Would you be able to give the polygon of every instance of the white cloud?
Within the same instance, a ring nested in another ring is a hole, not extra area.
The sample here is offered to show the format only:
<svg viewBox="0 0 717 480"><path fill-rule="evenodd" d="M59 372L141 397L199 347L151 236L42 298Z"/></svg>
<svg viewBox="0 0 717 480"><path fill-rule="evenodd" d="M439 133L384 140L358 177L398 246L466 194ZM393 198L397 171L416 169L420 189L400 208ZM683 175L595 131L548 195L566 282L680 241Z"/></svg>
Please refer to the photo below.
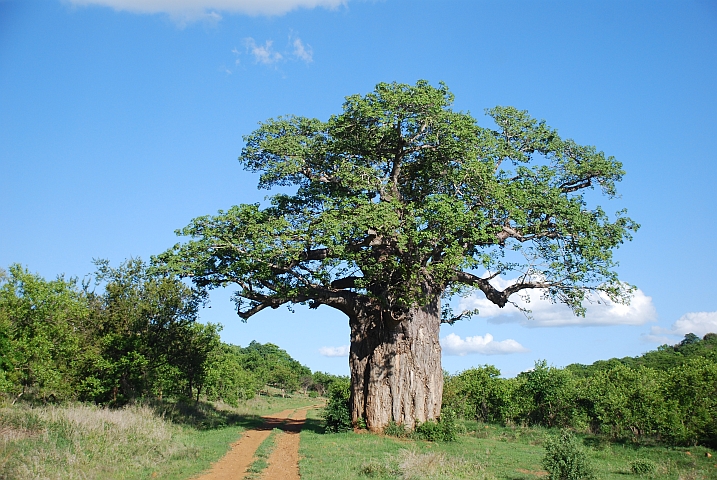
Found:
<svg viewBox="0 0 717 480"><path fill-rule="evenodd" d="M673 326L673 330L680 335L691 333L702 337L708 333L717 333L717 311L713 312L693 312L685 314L676 321Z"/></svg>
<svg viewBox="0 0 717 480"><path fill-rule="evenodd" d="M200 19L210 23L215 24L222 20L222 16L216 12L214 11L210 11L212 12L204 12L201 14ZM191 17L188 17L184 16L184 21L191 20Z"/></svg>
<svg viewBox="0 0 717 480"><path fill-rule="evenodd" d="M322 356L331 357L344 357L348 356L350 349L349 344L344 346L334 347L323 347L319 348L319 352Z"/></svg>
<svg viewBox="0 0 717 480"><path fill-rule="evenodd" d="M299 59L307 63L311 63L313 60L313 51L310 45L304 45L300 38L297 37L293 42L294 50L293 55Z"/></svg>
<svg viewBox="0 0 717 480"><path fill-rule="evenodd" d="M253 37L247 37L242 41L247 53L253 57L255 63L270 66L284 63L288 58L293 57L308 64L313 62L313 51L310 45L306 44L299 38L290 33L289 38L289 43L294 50L285 50L281 52L274 49L274 44L273 40L266 40L263 45L257 43ZM235 47L231 52L235 58L235 67L242 64L240 57L242 53Z"/></svg>
<svg viewBox="0 0 717 480"><path fill-rule="evenodd" d="M284 58L280 53L272 50L273 41L267 40L263 46L257 45L254 39L248 36L244 41L247 51L254 56L256 63L261 63L266 65L270 65L280 61Z"/></svg>
<svg viewBox="0 0 717 480"><path fill-rule="evenodd" d="M669 337L682 337L689 333L702 337L708 333L717 333L717 311L713 312L693 312L687 313L682 316L668 329L656 326L651 328L650 334L644 336L647 341L658 343L670 343L675 340Z"/></svg>
<svg viewBox="0 0 717 480"><path fill-rule="evenodd" d="M110 7L116 10L138 13L165 13L175 18L188 21L201 19L207 15L218 15L215 11L253 15L281 15L299 8L309 8L323 7L332 9L346 4L347 0L67 0L74 5L97 5Z"/></svg>
<svg viewBox="0 0 717 480"><path fill-rule="evenodd" d="M625 325L642 325L655 319L656 311L652 303L652 298L644 294L641 290L637 288L629 305L618 304L611 301L604 295L593 296L592 302L585 300L584 305L587 309L585 317L575 316L569 308L562 304L555 304L546 299L541 298L544 293L540 290L521 295L515 294L509 299L522 308L532 310L528 319L519 309L510 304L500 308L477 293L461 300L460 305L461 310L478 309L480 318L488 318L488 323L519 323L525 327L594 326ZM490 282L497 288L501 290L510 285L512 281L497 277Z"/></svg>
<svg viewBox="0 0 717 480"><path fill-rule="evenodd" d="M529 351L516 341L512 339L500 341L495 341L492 335L488 333L484 336L480 336L466 337L464 341L459 335L452 333L440 340L443 352L448 355L462 356L475 353L487 355L496 355L526 352Z"/></svg>

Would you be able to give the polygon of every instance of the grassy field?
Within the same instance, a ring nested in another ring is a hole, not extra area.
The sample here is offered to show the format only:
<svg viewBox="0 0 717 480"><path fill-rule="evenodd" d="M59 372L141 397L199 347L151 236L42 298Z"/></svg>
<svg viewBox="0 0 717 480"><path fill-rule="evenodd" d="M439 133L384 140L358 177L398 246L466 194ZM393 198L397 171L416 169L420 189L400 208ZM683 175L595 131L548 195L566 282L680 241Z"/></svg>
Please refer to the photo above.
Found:
<svg viewBox="0 0 717 480"><path fill-rule="evenodd" d="M361 433L323 434L316 412L309 412L310 418L301 438L300 467L302 478L314 480L383 479L491 479L524 480L548 477L540 464L545 451L542 446L546 436L556 433L536 428L506 428L469 422L465 423L466 431L456 442L447 443L407 440ZM704 448L675 448L636 446L629 444L612 444L587 436L584 440L598 480L625 480L629 478L645 478L687 480L717 479L717 456L707 457L706 453L714 453ZM637 459L648 459L657 467L653 475L638 476L632 473L630 463Z"/></svg>
<svg viewBox="0 0 717 480"><path fill-rule="evenodd" d="M257 397L238 408L202 403L162 403L138 405L112 410L85 405L31 407L19 405L0 409L0 479L188 479L205 470L223 455L244 430L261 424L261 415L316 404L317 399L305 398ZM544 440L555 433L540 428L509 428L465 422L465 431L456 442L446 443L411 440L361 433L324 434L319 411L311 410L300 443L300 469L302 478L309 480L378 479L506 479L513 480L547 478L541 464ZM582 437L597 472L597 479L620 480L643 478L682 480L700 480L717 479L717 453L703 448L672 448L609 443L594 437ZM656 466L655 474L640 477L631 472L631 463L637 459L647 460ZM273 445L272 438L261 447L270 452ZM256 464L256 477L265 465Z"/></svg>
<svg viewBox="0 0 717 480"><path fill-rule="evenodd" d="M52 406L34 407L19 405L0 409L0 479L141 479L146 478L187 479L205 470L228 451L229 445L236 440L245 429L255 427L262 423L261 416L287 409L316 404L316 399L305 398L256 397L237 408L219 405L168 402L130 406L125 408L112 410L86 405Z"/></svg>

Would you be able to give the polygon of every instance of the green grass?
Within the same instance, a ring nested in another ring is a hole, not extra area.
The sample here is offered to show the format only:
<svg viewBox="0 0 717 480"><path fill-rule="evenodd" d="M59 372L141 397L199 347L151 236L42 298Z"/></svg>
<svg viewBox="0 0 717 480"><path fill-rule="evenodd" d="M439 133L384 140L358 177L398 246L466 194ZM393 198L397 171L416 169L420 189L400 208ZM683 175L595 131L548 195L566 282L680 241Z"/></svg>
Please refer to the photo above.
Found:
<svg viewBox="0 0 717 480"><path fill-rule="evenodd" d="M142 479L147 478L188 479L209 468L210 464L223 456L244 430L261 424L261 415L317 404L317 399L296 396L292 398L258 397L237 408L220 405L168 402L139 405L113 410L84 405L34 407L19 405L0 409L0 479ZM430 442L358 433L324 434L319 411L309 410L309 417L301 435L300 452L300 471L304 480L383 479L497 479L520 480L541 478L545 436L558 433L538 428L509 428L464 421L465 432L454 442ZM717 480L717 453L702 447L681 448L608 442L599 437L581 436L600 480L624 480L645 478L675 480ZM631 471L636 459L655 464L655 473L639 476ZM262 447L267 458L273 440ZM258 463L253 469L260 471L265 467Z"/></svg>
<svg viewBox="0 0 717 480"><path fill-rule="evenodd" d="M282 434L281 429L274 428L271 433L261 444L257 449L255 453L255 459L247 470L251 474L245 478L249 479L258 478L262 471L268 467L268 459L275 448L278 435Z"/></svg>
<svg viewBox="0 0 717 480"><path fill-rule="evenodd" d="M24 405L0 408L0 479L135 479L146 478L187 479L207 469L227 452L231 443L238 439L245 429L252 428L262 423L261 416L284 410L316 404L316 399L296 396L291 398L257 397L235 408L224 405L188 402L152 402L119 409L106 409L84 404L35 407Z"/></svg>
<svg viewBox="0 0 717 480"><path fill-rule="evenodd" d="M547 435L554 435L558 432L539 428L509 428L464 421L466 432L455 442L442 443L400 439L363 433L322 434L318 412L310 412L307 428L301 433L300 458L300 470L303 479L317 480L332 479L461 479L465 478L520 480L547 478L541 464L544 453L543 444ZM708 459L705 454L713 451L700 447L687 449L608 443L594 437L580 437L586 445L590 459L596 469L598 479L619 480L646 478L674 480L700 480L717 479L716 455ZM631 464L638 458L655 462L656 472L652 475L641 476L633 474Z"/></svg>

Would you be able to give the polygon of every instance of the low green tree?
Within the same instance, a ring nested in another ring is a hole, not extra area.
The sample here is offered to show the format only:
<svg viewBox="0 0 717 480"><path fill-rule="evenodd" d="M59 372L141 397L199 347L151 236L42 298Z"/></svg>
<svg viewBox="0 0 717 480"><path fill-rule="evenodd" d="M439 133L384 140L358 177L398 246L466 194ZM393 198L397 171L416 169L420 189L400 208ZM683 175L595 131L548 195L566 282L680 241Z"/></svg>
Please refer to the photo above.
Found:
<svg viewBox="0 0 717 480"><path fill-rule="evenodd" d="M341 377L327 373L318 371L312 374L313 384L313 388L320 396L324 396L327 392L332 383L336 382L341 380Z"/></svg>
<svg viewBox="0 0 717 480"><path fill-rule="evenodd" d="M248 346L241 349L242 366L250 371L260 379L265 386L272 386L290 392L299 388L301 377L311 376L311 370L294 359L284 350L271 343L262 344L253 340Z"/></svg>
<svg viewBox="0 0 717 480"><path fill-rule="evenodd" d="M211 353L217 350L221 343L219 335L220 326L212 324L191 323L183 331L184 335L180 343L181 353L174 358L176 363L187 379L187 395L191 397L195 389L197 403L201 392L207 385L210 365L208 360Z"/></svg>
<svg viewBox="0 0 717 480"><path fill-rule="evenodd" d="M0 366L0 383L6 395L41 399L45 401L55 399L69 399L74 397L79 362L84 355L82 332L84 331L88 313L87 303L76 280L59 276L54 280L48 281L16 264L9 267L8 272L0 278L0 347L4 352Z"/></svg>
<svg viewBox="0 0 717 480"><path fill-rule="evenodd" d="M560 426L569 426L574 415L575 397L575 390L573 378L569 371L548 366L546 360L536 361L533 369L519 375L523 380L517 393L521 398L525 409L521 415L530 423L549 427Z"/></svg>
<svg viewBox="0 0 717 480"><path fill-rule="evenodd" d="M97 260L96 282L103 287L99 293L89 292L94 342L98 349L97 360L85 365L85 383L93 388L85 392L87 398L102 402L122 403L134 398L152 394L159 396L181 393L191 396L195 388L202 385L203 363L218 340L218 326L197 324L196 320L201 298L192 290L176 278L152 272L141 259L129 259L115 268L105 260Z"/></svg>
<svg viewBox="0 0 717 480"><path fill-rule="evenodd" d="M665 380L667 395L674 407L672 411L673 415L665 418L666 422L662 433L675 443L692 445L703 444L713 448L717 448L717 363L713 363L702 357L692 359L684 364L669 371Z"/></svg>
<svg viewBox="0 0 717 480"><path fill-rule="evenodd" d="M590 400L592 423L599 426L600 430L615 437L633 436L637 438L658 433L659 427L663 420L674 408L666 394L664 372L644 367L633 369L623 365L617 365L609 370L598 372L591 378L585 396Z"/></svg>
<svg viewBox="0 0 717 480"><path fill-rule="evenodd" d="M500 378L500 370L490 364L485 366L468 369L454 376L449 376L444 382L444 408L448 408L463 418L472 418L485 422L503 422L503 410L512 401L509 394L510 390L506 385L507 380Z"/></svg>
<svg viewBox="0 0 717 480"><path fill-rule="evenodd" d="M348 378L342 378L341 380L333 382L330 386L328 392L329 398L323 414L327 432L337 433L351 430L353 426L349 405L350 397L350 383Z"/></svg>
<svg viewBox="0 0 717 480"><path fill-rule="evenodd" d="M206 371L205 390L207 397L211 400L220 400L235 406L241 400L253 398L262 386L260 380L251 372L242 367L242 361L239 347L222 343L217 349L210 353L207 363Z"/></svg>

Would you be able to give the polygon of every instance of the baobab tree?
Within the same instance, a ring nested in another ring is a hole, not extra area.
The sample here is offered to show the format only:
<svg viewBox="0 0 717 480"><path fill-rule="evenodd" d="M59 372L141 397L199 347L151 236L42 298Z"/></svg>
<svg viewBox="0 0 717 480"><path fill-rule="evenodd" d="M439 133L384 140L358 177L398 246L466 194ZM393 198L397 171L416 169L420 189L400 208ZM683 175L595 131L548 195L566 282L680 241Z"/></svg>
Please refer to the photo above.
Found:
<svg viewBox="0 0 717 480"><path fill-rule="evenodd" d="M615 185L624 173L619 162L594 148L561 138L555 130L512 107L497 107L487 111L496 128L482 128L470 114L451 110L453 96L444 84L434 87L424 80L414 85L381 83L370 94L347 96L342 112L324 121L292 115L268 120L247 137L239 160L246 170L260 173L259 188L282 187L266 208L255 204L235 206L216 215L196 218L177 234L190 238L156 259L171 270L191 279L200 290L236 284L235 300L239 317L245 320L267 308L296 304L332 307L347 315L350 327L351 412L354 423L363 418L370 429L379 430L393 420L410 428L440 415L443 384L439 324L450 323L478 312L453 312L446 298L476 292L502 308L515 296L532 291L569 306L578 315L584 314L585 296L600 292L619 302L628 302L633 288L618 280L612 253L638 226L621 211L611 217L598 206L589 207L584 192L597 188L610 198L616 196ZM513 280L503 290L490 281L499 276Z"/></svg>

